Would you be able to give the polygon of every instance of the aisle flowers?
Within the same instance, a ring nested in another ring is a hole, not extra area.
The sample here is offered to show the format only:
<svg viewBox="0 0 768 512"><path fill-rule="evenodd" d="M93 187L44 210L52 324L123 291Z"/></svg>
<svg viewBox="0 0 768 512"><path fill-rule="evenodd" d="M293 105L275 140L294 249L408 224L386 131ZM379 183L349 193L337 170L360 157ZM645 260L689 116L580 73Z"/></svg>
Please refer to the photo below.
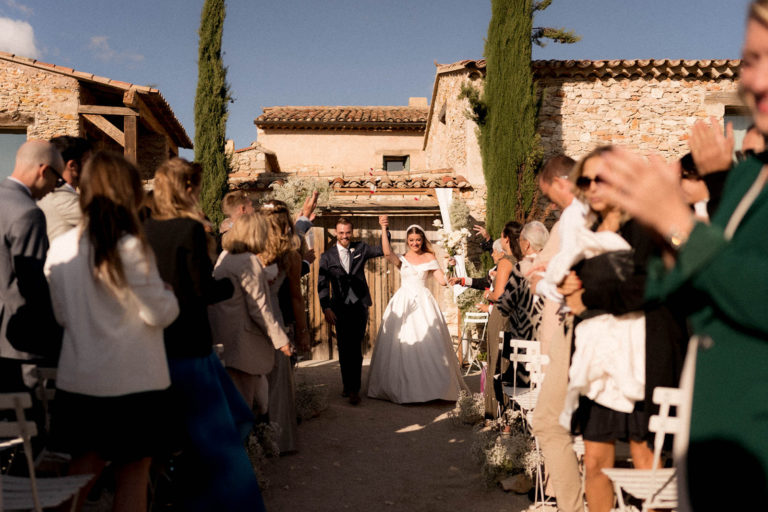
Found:
<svg viewBox="0 0 768 512"><path fill-rule="evenodd" d="M436 243L443 248L452 259L457 255L464 254L466 250L466 242L471 233L466 227L450 231L446 230L440 220L437 219L433 221L433 226L437 228L437 235L439 239ZM448 265L448 275L452 275L454 269L454 265Z"/></svg>

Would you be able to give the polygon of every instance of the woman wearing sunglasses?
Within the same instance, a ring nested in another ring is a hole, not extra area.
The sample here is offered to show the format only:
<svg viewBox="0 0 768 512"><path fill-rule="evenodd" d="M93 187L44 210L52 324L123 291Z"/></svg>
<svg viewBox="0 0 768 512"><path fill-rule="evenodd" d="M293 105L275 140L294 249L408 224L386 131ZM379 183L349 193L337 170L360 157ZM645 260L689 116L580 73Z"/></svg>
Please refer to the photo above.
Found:
<svg viewBox="0 0 768 512"><path fill-rule="evenodd" d="M595 195L604 163L602 156L611 152L612 147L599 147L584 157L573 170L571 180L578 190L577 195L588 208L589 227L597 237L619 236L625 243L625 249L604 252L579 262L560 287L571 313L576 316L575 339L576 349L569 374L569 394L572 406L579 404L571 419L572 429L583 436L585 442L586 494L591 510L609 511L613 503L613 487L601 469L613 467L616 441L629 441L634 467L650 469L653 461L648 424L649 417L657 411L650 399L655 386L677 386L682 360L682 352L686 337L685 327L665 308L644 306L645 266L651 255L661 251L650 234L615 205Z"/></svg>

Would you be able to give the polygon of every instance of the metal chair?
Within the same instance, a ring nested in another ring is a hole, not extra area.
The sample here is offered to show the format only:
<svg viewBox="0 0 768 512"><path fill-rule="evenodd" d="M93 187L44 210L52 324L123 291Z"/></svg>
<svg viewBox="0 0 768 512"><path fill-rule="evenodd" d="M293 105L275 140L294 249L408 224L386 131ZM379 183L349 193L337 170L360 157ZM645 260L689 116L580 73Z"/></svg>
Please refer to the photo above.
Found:
<svg viewBox="0 0 768 512"><path fill-rule="evenodd" d="M461 351L462 356L466 356L468 367L466 371L465 376L469 374L475 366L479 370L483 369L482 364L477 358L480 343L485 337L489 314L485 312L466 312L463 319L461 338L460 336L458 350ZM479 331L479 337L475 340L472 335L473 327Z"/></svg>
<svg viewBox="0 0 768 512"><path fill-rule="evenodd" d="M0 476L0 486L2 490L2 505L0 509L5 511L18 510L33 510L37 512L42 512L43 508L57 507L73 497L71 510L75 510L77 493L92 479L93 475L78 475L48 478L36 478L31 443L31 437L37 434L37 428L34 422L26 420L24 409L30 408L32 404L30 395L26 393L5 393L0 395L0 410L15 410L16 421L6 421L0 422L0 438L21 438L26 459L29 470L29 477L21 477L5 475Z"/></svg>
<svg viewBox="0 0 768 512"><path fill-rule="evenodd" d="M652 469L606 468L602 470L613 482L620 510L625 511L629 510L623 500L622 489L633 496L643 500L643 512L653 509L677 509L677 468L658 468L666 434L675 434L681 430L682 422L679 417L670 416L670 410L672 406L678 408L684 405L684 393L678 388L655 387L653 395L653 402L660 405L660 414L651 416L649 424L649 430L655 433L654 442L654 460Z"/></svg>

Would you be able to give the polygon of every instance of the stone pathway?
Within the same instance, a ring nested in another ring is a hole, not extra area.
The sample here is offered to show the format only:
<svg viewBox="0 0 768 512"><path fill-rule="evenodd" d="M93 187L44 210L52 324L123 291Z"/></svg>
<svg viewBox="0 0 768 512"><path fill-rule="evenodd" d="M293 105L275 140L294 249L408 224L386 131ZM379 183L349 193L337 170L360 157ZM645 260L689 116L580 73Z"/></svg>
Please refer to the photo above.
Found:
<svg viewBox="0 0 768 512"><path fill-rule="evenodd" d="M270 483L263 493L268 511L335 512L341 510L364 511L434 511L447 510L497 512L516 512L527 509L530 503L527 497L504 492L499 487L489 488L483 481L479 467L471 458L472 429L468 426L456 426L446 417L454 404L445 402L403 406L364 397L361 405L354 407L340 396L341 386L337 361L303 362L297 371L297 383L320 384L328 389L329 406L321 415L299 425L299 452L271 460L263 470ZM476 392L479 387L479 374L467 378L468 385ZM364 383L367 371L367 360L363 372Z"/></svg>

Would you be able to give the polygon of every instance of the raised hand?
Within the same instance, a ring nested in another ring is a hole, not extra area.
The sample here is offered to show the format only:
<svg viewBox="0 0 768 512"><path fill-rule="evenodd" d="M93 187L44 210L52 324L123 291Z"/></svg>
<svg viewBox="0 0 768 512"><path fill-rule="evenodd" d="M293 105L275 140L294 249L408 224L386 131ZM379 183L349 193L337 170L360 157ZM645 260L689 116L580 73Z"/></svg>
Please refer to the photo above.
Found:
<svg viewBox="0 0 768 512"><path fill-rule="evenodd" d="M485 228L479 225L474 225L473 229L476 233L477 235L482 237L486 241L490 240L490 236Z"/></svg>
<svg viewBox="0 0 768 512"><path fill-rule="evenodd" d="M382 228L383 229L388 229L388 224L389 226L388 220L388 216L386 215L380 215L379 218L379 224Z"/></svg>
<svg viewBox="0 0 768 512"><path fill-rule="evenodd" d="M733 163L734 137L732 122L726 125L726 134L724 135L717 118L711 117L709 123L702 120L697 121L692 127L689 142L689 146L695 164L700 175L702 176L716 172L730 169Z"/></svg>
<svg viewBox="0 0 768 512"><path fill-rule="evenodd" d="M305 200L299 213L297 218L303 216L309 218L310 221L313 221L315 217L314 211L317 205L319 193L317 190L314 190Z"/></svg>

